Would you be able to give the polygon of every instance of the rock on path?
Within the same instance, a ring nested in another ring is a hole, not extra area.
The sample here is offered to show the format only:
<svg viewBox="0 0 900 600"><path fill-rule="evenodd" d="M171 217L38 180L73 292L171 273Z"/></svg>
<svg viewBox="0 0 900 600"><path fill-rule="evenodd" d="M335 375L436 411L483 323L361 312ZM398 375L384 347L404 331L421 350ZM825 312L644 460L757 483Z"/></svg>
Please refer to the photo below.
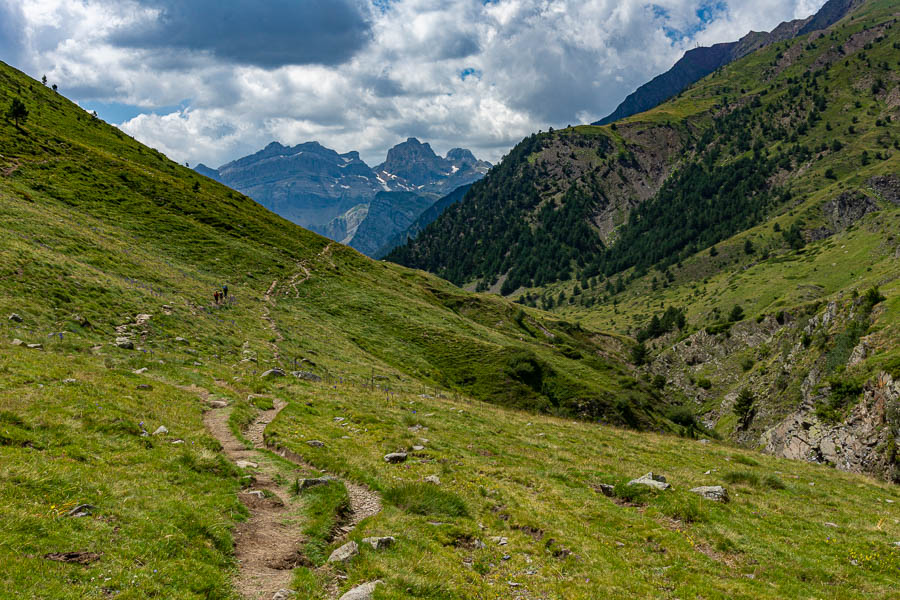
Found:
<svg viewBox="0 0 900 600"><path fill-rule="evenodd" d="M341 596L339 600L372 600L374 592L377 586L383 583L379 580L366 583L355 587Z"/></svg>
<svg viewBox="0 0 900 600"><path fill-rule="evenodd" d="M359 545L355 542L352 541L345 544L333 551L327 560L328 563L341 562L346 562L359 554Z"/></svg>

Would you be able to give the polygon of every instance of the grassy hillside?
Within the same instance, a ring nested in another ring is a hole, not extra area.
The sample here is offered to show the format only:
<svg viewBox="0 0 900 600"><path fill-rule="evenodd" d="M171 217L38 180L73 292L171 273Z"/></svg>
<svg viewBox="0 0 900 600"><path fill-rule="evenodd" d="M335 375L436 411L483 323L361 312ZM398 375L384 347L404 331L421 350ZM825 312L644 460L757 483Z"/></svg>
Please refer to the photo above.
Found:
<svg viewBox="0 0 900 600"><path fill-rule="evenodd" d="M468 294L434 277L371 260L282 220L240 194L192 173L95 118L46 87L4 65L0 69L0 107L21 99L29 113L23 123L0 121L0 349L0 471L4 518L0 546L5 567L3 587L29 595L80 598L127 590L131 597L230 597L231 527L247 513L233 495L239 488L238 472L218 452L218 443L203 432L195 387L228 382L220 397L233 403L272 386L261 374L274 367L308 372L331 383L363 382L396 392L454 394L519 407L658 429L671 428L655 392L632 378L621 341L498 299ZM66 512L80 504L94 505L92 519L67 517ZM89 569L56 562L53 554L84 551L59 558L95 564ZM225 283L230 288L228 302L215 306L211 295ZM235 422L254 408L239 403ZM170 433L146 436L162 424Z"/></svg>
<svg viewBox="0 0 900 600"><path fill-rule="evenodd" d="M729 598L892 597L900 569L900 500L896 488L869 478L684 437L622 429L602 422L703 436L697 428L667 420L673 397L631 366L631 340L499 298L466 293L431 275L373 261L278 218L243 196L174 164L13 69L0 64L0 108L20 97L30 114L22 126L0 121L0 509L0 588L20 597L237 599L235 546L260 505L246 498L265 472L283 492L320 469L345 478L310 493L290 493L290 521L301 524L296 560L287 565L300 598L330 598L362 581L383 580L374 598L591 598L612 593L630 597ZM394 535L395 546L377 553L366 548L346 565L322 564L337 542L352 484L365 484L382 498L383 510L361 522L349 536ZM203 424L213 404L227 403L228 425L260 466L239 468L225 457L221 439ZM675 489L657 494L624 483L651 470L667 476ZM718 505L687 491L701 484L726 485L732 502ZM267 441L307 461L300 466L251 445L262 428ZM277 366L318 381L262 375ZM411 453L404 464L386 464L384 454L401 449ZM269 426L259 418L277 403L287 405ZM211 293L227 283L227 302L214 305Z"/></svg>
<svg viewBox="0 0 900 600"><path fill-rule="evenodd" d="M89 115L56 94L5 67L0 105L7 106L18 93L32 112L22 129L3 122L3 234L5 238L0 312L23 314L28 331L9 333L31 342L69 328L76 313L93 325L76 333L88 343L113 341L115 328L146 312L155 316L139 342L147 351L189 334L198 358L231 364L242 359L244 350L253 350L260 371L275 365L294 368L306 359L307 370L332 377L370 378L373 372L402 387L410 379L469 393L481 399L623 422L613 403L626 386L639 422L651 426L651 392L634 383L616 350L618 344L564 322L525 312L507 302L466 294L436 278L373 261L280 219L245 197L173 163ZM284 321L276 334L258 320L265 293L276 280L271 295L284 299ZM234 302L221 309L210 306L213 289L227 283ZM267 339L280 337L280 355L276 357Z"/></svg>

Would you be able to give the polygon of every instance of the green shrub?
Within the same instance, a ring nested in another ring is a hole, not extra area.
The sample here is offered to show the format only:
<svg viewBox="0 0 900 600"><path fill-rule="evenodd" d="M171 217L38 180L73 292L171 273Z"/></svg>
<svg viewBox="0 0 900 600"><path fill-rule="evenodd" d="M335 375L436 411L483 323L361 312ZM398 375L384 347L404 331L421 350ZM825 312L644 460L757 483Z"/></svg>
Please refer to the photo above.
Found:
<svg viewBox="0 0 900 600"><path fill-rule="evenodd" d="M692 411L686 407L677 407L670 410L666 415L669 420L684 427L695 427L697 424L696 417Z"/></svg>
<svg viewBox="0 0 900 600"><path fill-rule="evenodd" d="M733 410L742 422L747 420L751 413L755 398L748 388L743 388L739 393L734 405Z"/></svg>
<svg viewBox="0 0 900 600"><path fill-rule="evenodd" d="M749 466L760 466L760 463L754 459L746 456L737 454L734 454L730 457L733 462Z"/></svg>
<svg viewBox="0 0 900 600"><path fill-rule="evenodd" d="M756 487L760 486L760 479L757 474L747 471L731 471L733 472L728 472L723 475L723 479L726 483L733 484L739 484L750 485Z"/></svg>

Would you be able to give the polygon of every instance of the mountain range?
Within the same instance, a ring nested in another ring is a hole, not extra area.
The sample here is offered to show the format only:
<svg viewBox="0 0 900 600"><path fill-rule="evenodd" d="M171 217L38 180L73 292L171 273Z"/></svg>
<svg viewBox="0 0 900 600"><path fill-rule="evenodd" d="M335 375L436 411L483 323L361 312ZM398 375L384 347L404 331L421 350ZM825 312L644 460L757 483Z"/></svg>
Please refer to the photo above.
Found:
<svg viewBox="0 0 900 600"><path fill-rule="evenodd" d="M429 144L410 138L389 150L385 161L373 168L368 166L355 151L341 154L314 141L288 147L274 141L260 151L213 169L201 163L194 167L197 172L246 194L267 208L293 222L367 253L375 252L404 230L428 207L457 188L480 179L491 167L489 162L478 160L468 149L452 148L445 157L437 156ZM361 225L364 235L357 239L356 235ZM410 193L419 198L411 202Z"/></svg>

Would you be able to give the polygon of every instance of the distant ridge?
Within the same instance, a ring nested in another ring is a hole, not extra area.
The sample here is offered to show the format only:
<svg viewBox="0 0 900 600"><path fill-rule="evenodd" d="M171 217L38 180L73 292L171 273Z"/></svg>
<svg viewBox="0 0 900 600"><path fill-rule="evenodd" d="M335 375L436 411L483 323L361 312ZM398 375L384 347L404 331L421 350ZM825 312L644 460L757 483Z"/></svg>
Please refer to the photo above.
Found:
<svg viewBox="0 0 900 600"><path fill-rule="evenodd" d="M668 71L656 77L633 92L610 115L592 124L605 125L651 109L666 101L717 69L769 45L829 27L863 4L865 0L829 0L816 14L807 18L783 23L770 32L751 32L738 41L693 49L689 51Z"/></svg>

